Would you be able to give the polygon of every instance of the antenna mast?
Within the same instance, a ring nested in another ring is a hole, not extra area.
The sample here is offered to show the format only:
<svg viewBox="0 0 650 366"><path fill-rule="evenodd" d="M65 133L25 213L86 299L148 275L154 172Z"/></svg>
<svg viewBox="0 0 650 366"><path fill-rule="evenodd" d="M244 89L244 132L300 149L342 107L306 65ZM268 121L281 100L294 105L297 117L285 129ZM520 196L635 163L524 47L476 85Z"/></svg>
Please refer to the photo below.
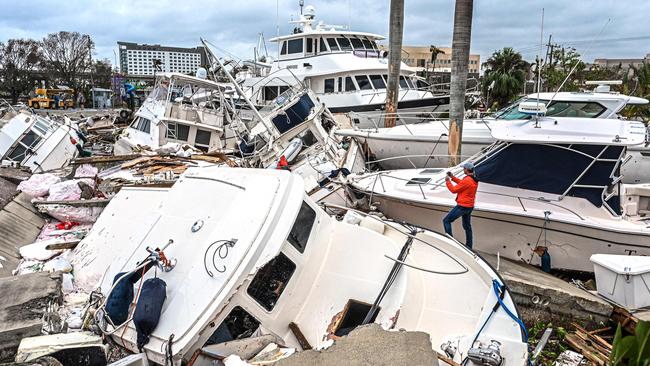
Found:
<svg viewBox="0 0 650 366"><path fill-rule="evenodd" d="M541 23L540 43L540 47L539 52L537 58L538 63L537 70L538 74L537 81L537 98L536 109L539 108L540 95L541 83L541 74L542 62L541 55L543 47L543 38L544 30L543 32L544 24L544 8L542 8ZM535 127L539 127L538 122L539 117L539 113L535 112Z"/></svg>

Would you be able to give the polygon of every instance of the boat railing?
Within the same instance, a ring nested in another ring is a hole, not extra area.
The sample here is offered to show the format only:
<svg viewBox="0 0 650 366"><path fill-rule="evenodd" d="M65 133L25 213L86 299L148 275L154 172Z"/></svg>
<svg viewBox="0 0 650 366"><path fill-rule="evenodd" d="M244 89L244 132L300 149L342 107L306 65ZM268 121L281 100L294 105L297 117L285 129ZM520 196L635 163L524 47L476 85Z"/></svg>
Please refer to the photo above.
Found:
<svg viewBox="0 0 650 366"><path fill-rule="evenodd" d="M399 112L400 111L392 113L381 112L373 113L365 113L361 114L356 112L349 112L348 115L351 120L362 120L360 119L368 120L373 125L372 129L376 132L378 132L380 128L384 128L384 126L379 126L378 122L382 122L388 117L395 117L396 124L402 125L407 130L410 135L414 135L410 128L407 126L410 124L418 124L430 122L438 122L442 124L448 132L449 128L445 123L446 119L444 119L442 115L446 116L449 112L438 112L434 111L426 112L413 112L411 111ZM410 121L413 123L406 123ZM417 122L412 122L414 120Z"/></svg>
<svg viewBox="0 0 650 366"><path fill-rule="evenodd" d="M432 187L429 189L432 190L443 187L444 183L444 178L433 181L424 182L394 176L390 171L383 171L379 172L373 173L375 177L370 192L369 201L369 205L372 205L376 187L378 181L383 192L386 193L386 187L384 179L391 179L401 181L411 185L417 185L422 196L422 200L427 200L426 194L424 188ZM529 197L498 192L485 191L481 191L478 193L517 199L524 211L527 211L522 201L529 201L539 203L543 203L563 210L575 216L582 221L585 221L585 218L575 211L557 203L563 201L560 199L550 199L543 197ZM461 170L459 167L454 167L449 169ZM461 174L458 170L456 173Z"/></svg>

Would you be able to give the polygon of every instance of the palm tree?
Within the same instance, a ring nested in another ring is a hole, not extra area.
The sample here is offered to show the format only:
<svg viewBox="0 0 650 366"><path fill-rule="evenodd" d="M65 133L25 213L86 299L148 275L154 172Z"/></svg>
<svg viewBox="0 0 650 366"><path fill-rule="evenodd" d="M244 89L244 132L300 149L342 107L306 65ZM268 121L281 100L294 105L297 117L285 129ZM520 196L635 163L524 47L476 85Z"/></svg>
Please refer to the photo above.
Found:
<svg viewBox="0 0 650 366"><path fill-rule="evenodd" d="M435 75L435 69L437 58L439 54L444 54L444 51L438 48L434 45L432 45L430 46L431 58L432 70L432 74Z"/></svg>
<svg viewBox="0 0 650 366"><path fill-rule="evenodd" d="M452 47L452 62L450 92L450 114L448 145L448 151L450 158L449 165L453 166L458 164L461 152L462 127L464 115L464 108L468 69L471 35L473 4L473 0L456 0L455 7Z"/></svg>
<svg viewBox="0 0 650 366"><path fill-rule="evenodd" d="M401 61L401 57L403 30L404 8L404 0L391 0L390 7L389 52L388 83L386 97L386 116L384 122L384 127L394 127L395 124L398 100L399 81Z"/></svg>
<svg viewBox="0 0 650 366"><path fill-rule="evenodd" d="M486 69L483 81L483 93L486 97L489 94L491 100L487 100L490 106L495 100L499 106L503 106L517 96L524 86L530 65L522 58L521 54L506 46L503 50L495 51L492 55L483 65Z"/></svg>
<svg viewBox="0 0 650 366"><path fill-rule="evenodd" d="M650 63L644 61L640 66L630 66L630 72L626 73L623 78L623 93L640 97L647 99L650 99ZM640 119L647 123L650 121L650 109L648 105L629 105L624 109L622 113L624 117L632 119Z"/></svg>

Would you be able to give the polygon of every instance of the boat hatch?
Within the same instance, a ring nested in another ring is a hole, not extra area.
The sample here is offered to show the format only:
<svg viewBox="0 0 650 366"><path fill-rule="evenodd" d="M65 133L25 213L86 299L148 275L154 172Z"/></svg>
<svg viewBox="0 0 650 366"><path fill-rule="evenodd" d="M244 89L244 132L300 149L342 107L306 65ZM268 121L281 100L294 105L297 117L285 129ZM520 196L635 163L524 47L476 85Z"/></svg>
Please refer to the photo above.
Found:
<svg viewBox="0 0 650 366"><path fill-rule="evenodd" d="M260 322L240 306L235 306L230 312L209 338L205 344L205 346L214 344L218 344L238 339L248 338L259 328Z"/></svg>
<svg viewBox="0 0 650 366"><path fill-rule="evenodd" d="M419 185L428 183L431 179L432 178L420 177L413 177L415 178L411 178L406 184L407 186L414 185Z"/></svg>
<svg viewBox="0 0 650 366"><path fill-rule="evenodd" d="M302 123L303 123L310 114L314 104L308 95L304 93L295 104L285 110L284 113L279 114L272 118L272 122L281 134Z"/></svg>
<svg viewBox="0 0 650 366"><path fill-rule="evenodd" d="M335 324L335 328L333 332L337 337L345 336L357 327L361 325L373 305L362 302L356 300L350 299L343 310L341 315L336 317ZM373 324L380 310L379 306L370 320Z"/></svg>
<svg viewBox="0 0 650 366"><path fill-rule="evenodd" d="M264 265L257 273L251 282L247 290L248 295L264 308L268 311L272 311L275 305L285 289L297 266L285 255L279 252L279 255Z"/></svg>
<svg viewBox="0 0 650 366"><path fill-rule="evenodd" d="M430 169L425 169L420 172L420 174L437 174L443 171L445 169L439 168L434 168Z"/></svg>

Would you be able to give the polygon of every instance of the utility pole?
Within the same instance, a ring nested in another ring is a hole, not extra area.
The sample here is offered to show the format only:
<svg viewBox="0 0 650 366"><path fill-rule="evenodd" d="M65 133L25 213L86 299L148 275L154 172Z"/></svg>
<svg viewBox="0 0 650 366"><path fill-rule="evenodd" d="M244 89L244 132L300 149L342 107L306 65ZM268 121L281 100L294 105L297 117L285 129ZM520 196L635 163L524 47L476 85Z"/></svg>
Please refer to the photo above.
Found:
<svg viewBox="0 0 650 366"><path fill-rule="evenodd" d="M452 47L452 64L450 90L450 116L448 146L449 162L450 166L454 166L460 163L462 143L462 128L465 110L465 99L468 71L469 56L471 40L471 33L473 6L473 0L456 0L455 7Z"/></svg>
<svg viewBox="0 0 650 366"><path fill-rule="evenodd" d="M396 122L399 91L399 85L403 31L404 7L404 0L390 0L390 7L389 36L389 54L388 77L388 84L386 94L386 102L384 124L385 127L394 127Z"/></svg>

